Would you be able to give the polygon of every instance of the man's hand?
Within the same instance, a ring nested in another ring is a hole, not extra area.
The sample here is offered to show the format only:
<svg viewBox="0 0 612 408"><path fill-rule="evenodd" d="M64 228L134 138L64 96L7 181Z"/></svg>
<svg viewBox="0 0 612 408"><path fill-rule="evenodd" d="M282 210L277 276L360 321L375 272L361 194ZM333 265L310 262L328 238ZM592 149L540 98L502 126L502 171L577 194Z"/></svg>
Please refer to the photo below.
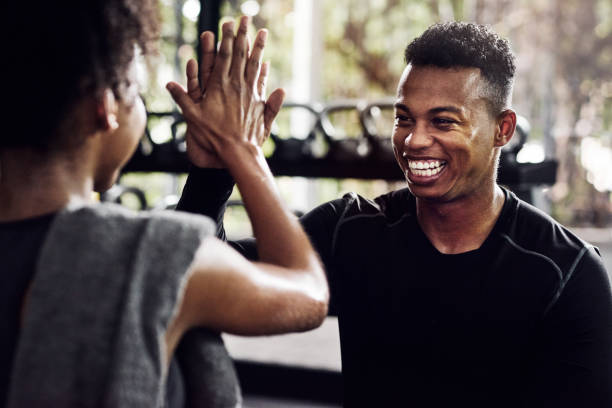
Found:
<svg viewBox="0 0 612 408"><path fill-rule="evenodd" d="M272 122L280 110L285 93L280 89L275 90L270 96L267 103L264 99L268 69L268 64L261 64L261 58L267 34L266 30L260 30L257 34L252 51L249 56L249 48L246 35L248 18L242 17L236 37L234 37L233 22L225 23L222 28L222 38L217 56L214 55L214 36L208 31L201 36L202 48L202 65L198 79L197 63L191 59L187 66L187 92L179 85L173 82L169 83L167 87L176 103L180 106L188 125L187 138L188 154L192 162L198 167L218 167L232 160L231 153L232 148L244 143L259 146L269 137Z"/></svg>

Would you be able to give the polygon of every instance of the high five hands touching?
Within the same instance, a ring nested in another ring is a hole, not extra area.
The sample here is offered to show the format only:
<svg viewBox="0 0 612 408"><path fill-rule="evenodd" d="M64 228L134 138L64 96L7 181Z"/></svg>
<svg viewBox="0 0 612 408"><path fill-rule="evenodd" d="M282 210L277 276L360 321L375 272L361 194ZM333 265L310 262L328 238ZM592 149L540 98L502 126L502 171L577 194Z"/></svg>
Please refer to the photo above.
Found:
<svg viewBox="0 0 612 408"><path fill-rule="evenodd" d="M241 17L236 36L234 33L234 22L228 22L222 25L222 37L216 57L214 50L214 36L212 32L204 32L201 37L201 65L198 76L198 68L196 60L190 60L187 65L187 92L176 82L170 82L167 87L176 103L180 106L188 126L186 137L188 155L192 163L199 167L224 167L235 158L234 152L238 149L258 149L270 134L272 122L280 110L284 96L283 89L277 89L265 100L268 65L261 62L267 35L267 30L260 30L257 34L251 52L247 37L248 17Z"/></svg>
<svg viewBox="0 0 612 408"><path fill-rule="evenodd" d="M188 90L173 82L167 86L182 111L188 126L187 142L189 157L196 166L208 167L221 165L227 167L239 189L257 241L258 262L250 263L229 246L214 238L205 239L192 266L193 270L178 317L167 335L170 351L184 331L191 327L201 326L238 334L269 334L309 329L318 326L326 316L329 292L325 275L318 258L298 220L282 203L273 178L260 146L269 135L272 122L281 107L284 91L276 90L264 101L267 65L260 65L267 32L262 30L257 34L250 54L246 35L248 19L242 17L236 37L231 22L224 24L222 38L218 52L215 57L212 32L202 34L202 64L199 75L195 60L187 65Z"/></svg>

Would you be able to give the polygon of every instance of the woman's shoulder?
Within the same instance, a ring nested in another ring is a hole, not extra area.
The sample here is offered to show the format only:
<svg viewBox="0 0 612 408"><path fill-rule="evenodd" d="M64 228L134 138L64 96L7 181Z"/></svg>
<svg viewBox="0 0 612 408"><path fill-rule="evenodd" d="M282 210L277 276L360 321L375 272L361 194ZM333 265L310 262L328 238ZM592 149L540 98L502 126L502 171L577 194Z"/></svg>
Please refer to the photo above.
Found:
<svg viewBox="0 0 612 408"><path fill-rule="evenodd" d="M56 223L62 223L73 226L82 231L82 224L88 224L88 228L101 228L122 231L127 231L134 228L153 228L157 230L197 230L205 234L214 234L215 224L210 218L202 215L168 210L135 211L117 204L109 203L97 203L90 205L68 207L58 214Z"/></svg>

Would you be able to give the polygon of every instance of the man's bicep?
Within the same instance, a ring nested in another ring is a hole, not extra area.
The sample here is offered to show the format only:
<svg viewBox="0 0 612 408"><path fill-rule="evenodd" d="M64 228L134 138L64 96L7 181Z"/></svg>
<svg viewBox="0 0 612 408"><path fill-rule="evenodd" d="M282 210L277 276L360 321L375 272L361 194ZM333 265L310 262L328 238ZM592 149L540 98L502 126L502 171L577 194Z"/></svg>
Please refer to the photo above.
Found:
<svg viewBox="0 0 612 408"><path fill-rule="evenodd" d="M228 244L243 256L248 259L252 261L257 261L258 257L256 241L254 238L247 238L245 239L228 241Z"/></svg>
<svg viewBox="0 0 612 408"><path fill-rule="evenodd" d="M333 248L336 229L344 211L346 203L344 199L338 199L320 205L299 218L301 223L310 240L313 247L319 256L323 265L329 283L331 296L328 309L330 315L337 315L337 306L336 302L337 298L338 288L337 278L335 272L335 260L333 252ZM254 261L258 260L256 240L252 238L227 242L247 259Z"/></svg>
<svg viewBox="0 0 612 408"><path fill-rule="evenodd" d="M338 294L340 289L339 278L336 270L338 262L334 254L334 250L336 231L345 211L347 203L345 199L337 199L318 206L301 217L300 221L310 240L315 250L318 254L324 267L330 289L330 299L329 303L328 314L332 316L337 316L338 312Z"/></svg>
<svg viewBox="0 0 612 408"><path fill-rule="evenodd" d="M335 231L345 209L346 203L345 199L337 199L332 201L327 202L316 207L301 217L300 221L310 240L313 246L319 255L327 270L333 267L333 258Z"/></svg>
<svg viewBox="0 0 612 408"><path fill-rule="evenodd" d="M334 234L342 213L344 206L344 200L338 199L320 205L308 212L300 218L300 222L308 236L311 243L318 254L327 271L332 268L333 248ZM258 260L256 239L252 238L227 241L230 245L248 259L253 261Z"/></svg>
<svg viewBox="0 0 612 408"><path fill-rule="evenodd" d="M536 353L536 364L533 381L533 393L540 406L556 406L560 407L581 406L604 407L612 406L612 296L609 277L599 257L591 248L584 257L567 283L559 299L550 310L544 321L540 346Z"/></svg>

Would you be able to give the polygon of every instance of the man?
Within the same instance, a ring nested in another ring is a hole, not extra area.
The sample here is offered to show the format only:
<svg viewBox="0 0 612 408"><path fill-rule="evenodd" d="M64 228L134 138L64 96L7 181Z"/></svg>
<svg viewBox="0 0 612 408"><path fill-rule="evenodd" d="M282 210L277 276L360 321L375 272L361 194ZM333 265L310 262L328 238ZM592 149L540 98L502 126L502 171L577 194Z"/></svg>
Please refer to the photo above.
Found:
<svg viewBox="0 0 612 408"><path fill-rule="evenodd" d="M609 280L597 250L495 182L500 149L513 137L517 117L510 107L515 64L508 42L483 26L456 22L432 26L406 48L406 66L398 86L393 137L395 156L409 186L371 200L352 194L317 207L300 220L327 268L333 302L339 319L346 406L516 407L521 406L612 407L612 299ZM219 221L219 235L224 236L222 221L224 204L232 190L232 179L224 170L193 169L178 208L204 212ZM243 253L252 258L258 257L253 239L233 243ZM202 149L197 135L192 135L190 150Z"/></svg>

